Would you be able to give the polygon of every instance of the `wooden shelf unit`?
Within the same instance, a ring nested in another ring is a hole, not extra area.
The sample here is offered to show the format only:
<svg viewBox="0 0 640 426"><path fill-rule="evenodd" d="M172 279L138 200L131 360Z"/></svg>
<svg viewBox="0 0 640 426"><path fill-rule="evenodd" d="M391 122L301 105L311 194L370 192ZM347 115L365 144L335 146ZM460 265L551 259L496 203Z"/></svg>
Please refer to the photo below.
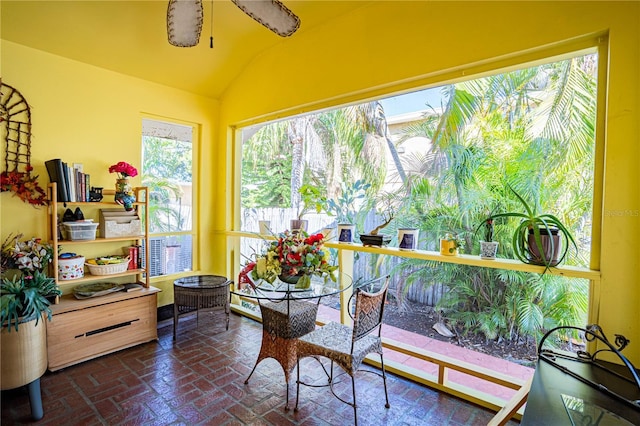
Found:
<svg viewBox="0 0 640 426"><path fill-rule="evenodd" d="M54 371L113 352L157 339L157 294L160 290L149 285L149 275L144 268L133 269L110 275L92 275L87 272L84 277L72 280L58 280L58 261L60 245L86 247L90 245L103 246L107 243L131 241L145 246L145 265L149 265L149 251L148 222L144 216L148 211L148 189L144 187L134 188L137 201L134 206L144 223L143 235L75 241L58 239L58 217L67 207L76 206L93 207L90 213L84 212L87 218L96 214L98 208L119 206L114 202L105 201L97 202L76 202L58 203L56 184L52 182L48 187L49 204L48 224L49 240L53 248L52 275L65 294L51 307L53 316L51 321L47 323L47 337L48 369ZM77 300L71 291L77 284L95 281L105 281L122 277L132 277L144 287L138 291L113 293L99 297ZM115 191L104 190L103 197L112 197Z"/></svg>
<svg viewBox="0 0 640 426"><path fill-rule="evenodd" d="M149 276L143 268L128 270L121 273L109 275L92 275L87 272L83 278L59 281L58 270L59 247L61 243L66 246L102 244L106 243L130 241L145 244L145 255L144 264L148 266L150 261L149 254L148 220L143 219L144 227L142 235L110 238L97 237L93 240L62 240L58 238L58 217L67 207L76 206L74 207L88 206L96 208L103 207L122 207L113 201L89 202L73 202L59 203L56 196L57 192L56 183L50 183L48 187L48 196L51 201L49 206L48 223L49 240L53 248L52 274L58 284L64 292L69 287L85 282L107 280L111 278L129 276L136 276L138 283L142 284L145 288L149 288ZM134 191L138 201L134 203L134 207L142 219L142 210L146 216L148 209L148 187L135 187ZM114 195L115 191L111 190L103 190L103 200Z"/></svg>

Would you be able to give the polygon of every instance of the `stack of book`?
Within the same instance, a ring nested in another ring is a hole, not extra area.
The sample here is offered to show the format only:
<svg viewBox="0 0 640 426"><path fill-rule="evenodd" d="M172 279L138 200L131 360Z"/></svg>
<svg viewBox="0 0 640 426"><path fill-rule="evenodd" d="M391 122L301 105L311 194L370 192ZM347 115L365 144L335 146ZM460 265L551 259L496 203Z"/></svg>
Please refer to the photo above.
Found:
<svg viewBox="0 0 640 426"><path fill-rule="evenodd" d="M60 159L53 159L45 162L50 181L57 183L57 202L86 202L90 201L89 193L90 191L90 176L83 172L83 165L80 163L74 163L70 165L64 162Z"/></svg>

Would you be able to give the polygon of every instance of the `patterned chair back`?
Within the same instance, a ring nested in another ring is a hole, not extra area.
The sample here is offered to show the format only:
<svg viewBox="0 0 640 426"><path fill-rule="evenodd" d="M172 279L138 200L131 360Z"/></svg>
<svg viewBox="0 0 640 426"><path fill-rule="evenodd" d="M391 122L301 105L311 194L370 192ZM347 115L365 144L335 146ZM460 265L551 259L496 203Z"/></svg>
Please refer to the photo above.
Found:
<svg viewBox="0 0 640 426"><path fill-rule="evenodd" d="M364 285L376 288L378 283L382 283L381 287L377 292L373 293L364 291L362 286L357 289L351 298L355 297L355 311L352 316L353 322L353 333L352 342L355 342L378 328L378 335L379 337L383 316L384 306L388 289L390 275L373 280Z"/></svg>

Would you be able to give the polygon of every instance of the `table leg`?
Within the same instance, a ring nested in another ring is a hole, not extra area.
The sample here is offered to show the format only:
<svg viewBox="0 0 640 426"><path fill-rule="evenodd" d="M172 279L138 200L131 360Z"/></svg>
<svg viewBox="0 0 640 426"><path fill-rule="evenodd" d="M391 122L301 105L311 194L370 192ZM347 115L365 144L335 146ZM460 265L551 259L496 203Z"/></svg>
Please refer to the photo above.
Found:
<svg viewBox="0 0 640 426"><path fill-rule="evenodd" d="M33 420L38 420L42 419L44 414L43 411L40 382L40 377L27 385L28 387L29 397L31 409L31 413Z"/></svg>
<svg viewBox="0 0 640 426"><path fill-rule="evenodd" d="M178 308L176 303L174 301L173 314L173 339L175 342L176 338L177 329L178 321Z"/></svg>

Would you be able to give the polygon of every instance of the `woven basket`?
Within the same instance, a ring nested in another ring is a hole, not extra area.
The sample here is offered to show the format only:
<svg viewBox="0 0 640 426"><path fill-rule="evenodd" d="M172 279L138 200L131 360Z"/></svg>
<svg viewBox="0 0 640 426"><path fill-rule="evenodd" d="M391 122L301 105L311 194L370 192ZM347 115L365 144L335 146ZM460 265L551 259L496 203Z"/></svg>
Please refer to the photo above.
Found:
<svg viewBox="0 0 640 426"><path fill-rule="evenodd" d="M116 274L124 272L128 269L129 261L129 257L125 261L116 264L98 265L88 263L84 263L88 268L91 275L109 275Z"/></svg>

